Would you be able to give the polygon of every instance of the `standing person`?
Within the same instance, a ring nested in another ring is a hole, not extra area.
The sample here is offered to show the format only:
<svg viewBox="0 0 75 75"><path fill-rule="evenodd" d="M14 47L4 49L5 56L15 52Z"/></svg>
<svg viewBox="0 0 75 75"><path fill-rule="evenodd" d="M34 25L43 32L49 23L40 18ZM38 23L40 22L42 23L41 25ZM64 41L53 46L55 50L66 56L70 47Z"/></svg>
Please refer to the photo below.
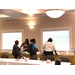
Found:
<svg viewBox="0 0 75 75"><path fill-rule="evenodd" d="M33 45L32 49L34 49L32 50L36 52L39 51L37 46L36 43L35 45L36 41L37 40L33 39L31 41Z"/></svg>
<svg viewBox="0 0 75 75"><path fill-rule="evenodd" d="M18 42L20 41L16 40L14 46L13 45L12 56L13 54L15 59L16 58L19 56L20 59L20 49L17 45L20 43Z"/></svg>
<svg viewBox="0 0 75 75"><path fill-rule="evenodd" d="M36 41L35 39L32 39L30 40L31 44L29 46L27 51L30 53L30 58L32 59L36 59L37 61L37 54L36 56L37 51L39 51L37 46L36 43L35 45ZM33 57L34 56L36 57Z"/></svg>
<svg viewBox="0 0 75 75"><path fill-rule="evenodd" d="M52 38L49 38L47 42L45 43L43 47L45 56L48 55L53 55L53 50L56 54L57 55L55 46L54 45L52 42L53 41Z"/></svg>
<svg viewBox="0 0 75 75"><path fill-rule="evenodd" d="M20 47L20 49L23 45L23 50L26 51L27 51L27 50L29 46L29 40L27 39L26 38L25 43L24 41Z"/></svg>

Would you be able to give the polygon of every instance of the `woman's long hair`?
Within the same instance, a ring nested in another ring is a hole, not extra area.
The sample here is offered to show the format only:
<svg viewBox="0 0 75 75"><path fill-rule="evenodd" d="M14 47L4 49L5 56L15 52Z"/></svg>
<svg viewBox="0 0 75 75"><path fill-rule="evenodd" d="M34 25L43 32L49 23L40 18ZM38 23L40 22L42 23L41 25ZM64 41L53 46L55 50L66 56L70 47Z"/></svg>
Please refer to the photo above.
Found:
<svg viewBox="0 0 75 75"><path fill-rule="evenodd" d="M26 39L26 42L29 47L29 41L30 40Z"/></svg>

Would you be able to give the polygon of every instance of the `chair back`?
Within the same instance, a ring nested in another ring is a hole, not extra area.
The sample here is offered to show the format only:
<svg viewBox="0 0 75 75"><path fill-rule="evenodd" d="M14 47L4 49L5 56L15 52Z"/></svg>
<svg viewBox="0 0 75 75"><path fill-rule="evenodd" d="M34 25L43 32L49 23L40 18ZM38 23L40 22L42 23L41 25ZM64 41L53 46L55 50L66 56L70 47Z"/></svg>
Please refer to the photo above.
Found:
<svg viewBox="0 0 75 75"><path fill-rule="evenodd" d="M3 58L9 58L8 54L4 54L0 57Z"/></svg>
<svg viewBox="0 0 75 75"><path fill-rule="evenodd" d="M30 56L30 59L35 60L37 60L37 55L34 55Z"/></svg>
<svg viewBox="0 0 75 75"><path fill-rule="evenodd" d="M55 61L55 65L61 65L61 60L59 59Z"/></svg>
<svg viewBox="0 0 75 75"><path fill-rule="evenodd" d="M50 59L48 60L54 61L54 56L52 55L46 55L45 58L45 60Z"/></svg>
<svg viewBox="0 0 75 75"><path fill-rule="evenodd" d="M70 62L69 58L67 57L62 57L58 58L61 59L61 62Z"/></svg>

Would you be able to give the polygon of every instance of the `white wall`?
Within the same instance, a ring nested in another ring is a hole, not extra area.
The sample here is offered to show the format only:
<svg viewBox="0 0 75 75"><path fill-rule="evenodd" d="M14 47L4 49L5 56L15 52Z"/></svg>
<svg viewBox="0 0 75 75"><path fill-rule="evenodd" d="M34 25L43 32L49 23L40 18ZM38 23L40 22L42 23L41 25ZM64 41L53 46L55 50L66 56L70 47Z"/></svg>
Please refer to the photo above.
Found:
<svg viewBox="0 0 75 75"><path fill-rule="evenodd" d="M61 17L56 19L48 18L50 17L45 17L33 19L27 19L19 20L21 19L16 20L12 20L0 21L0 49L2 46L2 41L1 43L2 37L1 39L2 35L1 37L1 31L4 30L12 30L23 29L24 31L24 37L23 42L27 37L30 41L30 39L35 38L36 39L36 43L38 47L39 50L41 50L41 29L44 28L51 28L55 27L53 28L60 27L72 27L72 47L75 47L75 14L71 15L64 15ZM32 29L29 28L28 25L30 21L33 21L35 24L34 28Z"/></svg>

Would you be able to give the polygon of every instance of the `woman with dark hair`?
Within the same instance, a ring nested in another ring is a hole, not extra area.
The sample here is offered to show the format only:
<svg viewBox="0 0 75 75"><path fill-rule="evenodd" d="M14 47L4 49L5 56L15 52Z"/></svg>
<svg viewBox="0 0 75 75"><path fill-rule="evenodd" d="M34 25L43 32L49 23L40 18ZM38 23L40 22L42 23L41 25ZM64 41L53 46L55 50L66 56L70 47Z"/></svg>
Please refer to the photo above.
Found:
<svg viewBox="0 0 75 75"><path fill-rule="evenodd" d="M51 38L50 37L46 43L45 43L43 47L45 56L48 55L53 55L53 50L56 54L57 55L55 46L54 45L52 42L54 40Z"/></svg>
<svg viewBox="0 0 75 75"><path fill-rule="evenodd" d="M20 47L20 49L23 45L23 51L27 51L27 50L29 46L29 40L27 39L26 38L25 43L24 41Z"/></svg>
<svg viewBox="0 0 75 75"><path fill-rule="evenodd" d="M36 41L35 39L32 39L30 40L31 44L29 46L27 51L30 53L30 59L34 59L37 60L37 54L36 56L37 51L39 51L37 46L36 43L35 45ZM33 57L34 57L35 58L33 58Z"/></svg>
<svg viewBox="0 0 75 75"><path fill-rule="evenodd" d="M37 40L33 39L31 41L33 44L33 49L35 52L39 51L37 46L36 43L35 45L36 41Z"/></svg>

